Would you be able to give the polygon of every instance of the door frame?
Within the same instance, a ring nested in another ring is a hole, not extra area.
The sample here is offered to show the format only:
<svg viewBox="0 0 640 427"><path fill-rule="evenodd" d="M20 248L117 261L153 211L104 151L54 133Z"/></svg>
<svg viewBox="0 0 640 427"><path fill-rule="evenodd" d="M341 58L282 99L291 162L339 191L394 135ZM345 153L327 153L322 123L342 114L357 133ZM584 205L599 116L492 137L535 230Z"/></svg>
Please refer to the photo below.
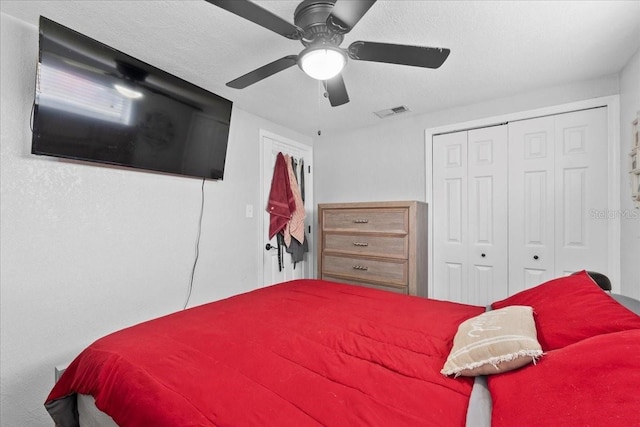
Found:
<svg viewBox="0 0 640 427"><path fill-rule="evenodd" d="M620 138L620 116L619 95L602 97L517 112L429 128L425 130L425 162L426 170L425 200L430 206L433 202L433 135L468 130L501 124L509 122L600 107L607 107L608 159L608 186L609 192L607 206L608 212L619 212L621 206L620 199L621 179ZM608 276L611 280L614 293L620 293L620 221L608 221L608 233L611 237L608 241L607 251L610 256L608 260ZM433 266L433 232L432 209L428 208L428 222L429 236L428 243L429 263ZM428 276L428 291L430 296L434 293L433 270L429 267Z"/></svg>
<svg viewBox="0 0 640 427"><path fill-rule="evenodd" d="M311 225L311 232L307 234L309 249L307 253L307 258L309 265L309 272L311 277L315 277L316 266L315 221L315 216L316 208L313 193L313 173L311 172L306 176L305 185L305 204L309 203L310 209L307 210L308 225ZM305 156L305 166L313 167L313 146L305 144L263 129L259 129L260 159L260 180L264 177L265 138L276 141L283 147L291 147L295 150L308 151L311 156ZM260 245L259 250L261 287L263 286L265 270L263 254L265 241L268 231L265 227L264 222L261 216L260 221ZM268 194L265 194L265 185L261 180L260 185L260 215L264 214L267 204Z"/></svg>

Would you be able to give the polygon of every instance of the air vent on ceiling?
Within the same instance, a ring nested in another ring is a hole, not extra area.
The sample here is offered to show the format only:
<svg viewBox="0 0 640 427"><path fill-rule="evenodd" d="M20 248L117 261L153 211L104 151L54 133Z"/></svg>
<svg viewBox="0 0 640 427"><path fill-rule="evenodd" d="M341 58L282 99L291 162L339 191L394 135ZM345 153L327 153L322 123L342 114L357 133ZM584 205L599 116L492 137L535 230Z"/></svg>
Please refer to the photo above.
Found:
<svg viewBox="0 0 640 427"><path fill-rule="evenodd" d="M407 112L410 111L406 106L397 106L399 107L395 107L388 109L384 109L373 113L376 115L380 118L385 118L394 115Z"/></svg>

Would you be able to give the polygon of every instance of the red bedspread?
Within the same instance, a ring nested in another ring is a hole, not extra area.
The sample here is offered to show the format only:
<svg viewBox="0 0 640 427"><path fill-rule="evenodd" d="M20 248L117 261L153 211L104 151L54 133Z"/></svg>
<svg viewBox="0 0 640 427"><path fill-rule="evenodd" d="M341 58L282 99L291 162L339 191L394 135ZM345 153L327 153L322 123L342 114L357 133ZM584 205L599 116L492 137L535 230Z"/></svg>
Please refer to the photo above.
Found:
<svg viewBox="0 0 640 427"><path fill-rule="evenodd" d="M314 280L298 280L265 288L163 317L111 334L93 343L73 361L47 398L46 407L60 424L73 408L75 392L95 396L97 407L108 414L121 426L237 426L260 425L287 426L325 425L342 426L463 426L473 379L444 377L440 373L459 323L482 312L485 308L405 296L359 287Z"/></svg>
<svg viewBox="0 0 640 427"><path fill-rule="evenodd" d="M640 329L636 329L594 336L563 348L550 351L535 365L530 365L520 370L489 377L488 382L493 399L492 427L529 426L636 427L640 425Z"/></svg>

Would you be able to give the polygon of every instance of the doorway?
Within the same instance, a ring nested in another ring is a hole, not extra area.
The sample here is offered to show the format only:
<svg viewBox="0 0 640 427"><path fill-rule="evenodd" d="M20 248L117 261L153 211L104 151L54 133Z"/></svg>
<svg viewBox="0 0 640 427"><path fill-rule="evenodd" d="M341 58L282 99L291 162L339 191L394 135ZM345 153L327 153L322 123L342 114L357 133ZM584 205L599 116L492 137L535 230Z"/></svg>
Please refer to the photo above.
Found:
<svg viewBox="0 0 640 427"><path fill-rule="evenodd" d="M261 171L262 184L260 209L262 213L261 247L263 258L263 286L266 286L290 280L314 277L313 276L315 262L314 225L313 176L312 178L313 151L311 147L266 131L260 130L260 140L262 152ZM282 259L278 259L277 238L269 239L268 235L270 216L266 210L276 158L279 152L289 155L297 161L298 165L303 164L299 170L304 179L305 235L308 247L308 252L304 254L303 261L294 263L290 254L284 250L280 251Z"/></svg>

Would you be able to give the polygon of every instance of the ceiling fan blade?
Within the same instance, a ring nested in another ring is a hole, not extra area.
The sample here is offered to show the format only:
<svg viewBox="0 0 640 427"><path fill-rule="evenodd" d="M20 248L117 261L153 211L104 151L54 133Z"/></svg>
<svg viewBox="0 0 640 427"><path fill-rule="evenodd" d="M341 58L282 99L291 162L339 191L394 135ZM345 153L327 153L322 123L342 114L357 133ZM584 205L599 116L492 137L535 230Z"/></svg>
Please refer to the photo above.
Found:
<svg viewBox="0 0 640 427"><path fill-rule="evenodd" d="M348 46L348 54L351 59L377 62L390 63L428 68L439 68L444 62L450 54L450 50L445 48L436 48L382 43L357 41Z"/></svg>
<svg viewBox="0 0 640 427"><path fill-rule="evenodd" d="M270 30L290 39L296 40L301 39L302 29L267 10L250 1L244 0L205 0L208 2Z"/></svg>
<svg viewBox="0 0 640 427"><path fill-rule="evenodd" d="M339 34L346 34L353 28L376 1L377 0L337 0L328 17L326 23L333 31Z"/></svg>
<svg viewBox="0 0 640 427"><path fill-rule="evenodd" d="M297 55L291 55L279 59L252 71L225 84L228 86L237 89L242 89L270 76L297 64Z"/></svg>
<svg viewBox="0 0 640 427"><path fill-rule="evenodd" d="M330 102L331 106L336 107L345 104L349 102L349 98L344 81L341 74L339 74L333 78L323 82Z"/></svg>

